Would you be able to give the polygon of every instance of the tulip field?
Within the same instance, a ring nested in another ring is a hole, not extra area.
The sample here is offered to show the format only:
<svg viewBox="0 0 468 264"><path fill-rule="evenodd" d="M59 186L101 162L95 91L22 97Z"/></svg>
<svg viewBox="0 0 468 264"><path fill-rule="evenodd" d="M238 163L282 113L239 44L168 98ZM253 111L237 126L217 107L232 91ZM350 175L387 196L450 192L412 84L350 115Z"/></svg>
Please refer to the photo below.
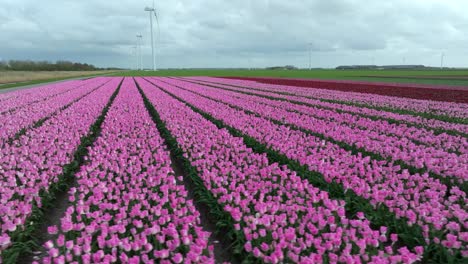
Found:
<svg viewBox="0 0 468 264"><path fill-rule="evenodd" d="M260 80L252 78L190 77L105 77L68 81L0 94L0 263L398 263L468 263L468 111L467 90L439 89L427 96L423 87L367 88L360 91L357 83L348 90L338 82L331 86L317 88L298 81ZM457 94L457 99L451 100L451 94Z"/></svg>

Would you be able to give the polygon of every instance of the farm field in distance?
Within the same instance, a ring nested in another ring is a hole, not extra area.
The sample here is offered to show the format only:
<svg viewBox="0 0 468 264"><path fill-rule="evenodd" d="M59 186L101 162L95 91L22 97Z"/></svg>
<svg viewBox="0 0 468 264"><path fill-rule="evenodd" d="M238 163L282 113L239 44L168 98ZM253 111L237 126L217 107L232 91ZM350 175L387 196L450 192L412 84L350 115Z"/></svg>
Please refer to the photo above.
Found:
<svg viewBox="0 0 468 264"><path fill-rule="evenodd" d="M300 78L310 78L336 80L368 81L373 82L410 83L432 85L468 86L468 70L342 70L328 69L296 70L276 70L254 69L251 70L243 69L173 69L173 70L164 69L156 71L125 71L114 74L117 76L219 76L246 77Z"/></svg>
<svg viewBox="0 0 468 264"><path fill-rule="evenodd" d="M131 71L81 80L72 80L0 94L0 199L0 263L213 263L464 263L468 258L468 85L467 71L366 71L308 70L288 71L254 70L161 70L157 71ZM303 81L295 78L324 79L328 82ZM393 82L389 84L368 85L365 81ZM444 87L432 87L427 84L436 84Z"/></svg>
<svg viewBox="0 0 468 264"><path fill-rule="evenodd" d="M0 89L4 89L9 88L20 86L30 85L43 83L79 77L93 76L106 74L115 73L115 71L0 71Z"/></svg>

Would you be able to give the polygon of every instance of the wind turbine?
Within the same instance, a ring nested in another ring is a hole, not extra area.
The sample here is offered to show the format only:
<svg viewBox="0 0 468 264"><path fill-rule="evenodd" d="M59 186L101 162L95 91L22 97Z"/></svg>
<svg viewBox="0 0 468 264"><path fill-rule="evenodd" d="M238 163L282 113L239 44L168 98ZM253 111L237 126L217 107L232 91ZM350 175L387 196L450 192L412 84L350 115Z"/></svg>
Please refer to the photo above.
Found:
<svg viewBox="0 0 468 264"><path fill-rule="evenodd" d="M158 33L159 31L159 24L157 14L154 5L154 0L153 1L153 7L145 7L144 11L150 12L149 13L150 21L151 39L152 54L153 64L153 71L157 70L156 69L155 58L154 44L153 35L153 26L152 17L154 13L158 28Z"/></svg>
<svg viewBox="0 0 468 264"><path fill-rule="evenodd" d="M440 66L441 64L440 69L443 69L444 58L445 54L443 53L441 53L441 59Z"/></svg>
<svg viewBox="0 0 468 264"><path fill-rule="evenodd" d="M142 70L143 69L142 64L142 54L141 50L142 42L142 36L143 35L140 34L136 35L137 39L138 51L139 55L138 53L139 61L138 59L139 63L139 70Z"/></svg>
<svg viewBox="0 0 468 264"><path fill-rule="evenodd" d="M134 64L136 71L138 68L138 59L137 46L133 46L131 47L132 49L132 56L135 55L135 66Z"/></svg>
<svg viewBox="0 0 468 264"><path fill-rule="evenodd" d="M308 52L309 50L309 55L308 53L309 57L309 70L311 70L311 55L312 43L308 43L309 48Z"/></svg>

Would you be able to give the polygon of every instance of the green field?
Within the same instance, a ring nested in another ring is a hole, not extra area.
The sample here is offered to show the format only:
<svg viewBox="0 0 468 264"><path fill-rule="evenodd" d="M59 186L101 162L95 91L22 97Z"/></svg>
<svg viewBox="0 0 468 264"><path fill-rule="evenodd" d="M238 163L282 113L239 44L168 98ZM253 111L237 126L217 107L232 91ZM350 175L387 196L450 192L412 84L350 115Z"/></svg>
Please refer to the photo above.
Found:
<svg viewBox="0 0 468 264"><path fill-rule="evenodd" d="M325 79L344 80L367 81L402 83L414 83L436 85L445 85L468 86L468 70L367 70L336 70L332 69L322 70L272 70L256 69L252 70L240 69L183 69L179 70L138 71L123 71L111 74L109 75L118 76L231 76L254 77L272 77L295 78L308 78ZM50 79L36 80L23 82L11 83L0 85L0 89L45 83L67 79L69 78L52 78Z"/></svg>
<svg viewBox="0 0 468 264"><path fill-rule="evenodd" d="M190 70L169 70L147 71L126 71L115 74L115 76L232 76L255 77L273 77L296 78L312 78L325 79L346 80L369 81L404 83L414 83L438 85L449 85L468 86L468 70L333 70L268 70L218 69L192 69Z"/></svg>

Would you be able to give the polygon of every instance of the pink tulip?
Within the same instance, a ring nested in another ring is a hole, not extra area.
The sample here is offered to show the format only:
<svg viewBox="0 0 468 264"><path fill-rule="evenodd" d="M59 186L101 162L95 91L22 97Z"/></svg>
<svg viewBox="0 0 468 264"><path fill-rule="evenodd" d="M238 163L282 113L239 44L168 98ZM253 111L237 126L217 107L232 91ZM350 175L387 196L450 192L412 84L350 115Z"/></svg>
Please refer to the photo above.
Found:
<svg viewBox="0 0 468 264"><path fill-rule="evenodd" d="M360 153L353 155L335 144L324 142L320 139L290 128L272 123L268 118L280 120L284 118L290 122L310 122L310 116L298 115L294 112L280 110L290 104L286 104L274 108L265 105L267 98L254 99L243 95L235 95L231 92L220 91L216 89L172 79L150 79L164 90L177 96L228 125L235 128L293 160L302 161L312 170L321 173L327 182L336 181L351 189L357 194L368 200L372 206L385 206L398 217L404 217L407 221L409 226L417 224L421 227L425 241L430 242L434 234L444 237L446 233L436 232L429 232L429 227L439 230L447 229L445 219L461 224L468 215L467 211L458 206L466 201L466 194L455 187L451 189L449 197L446 197L447 187L439 181L426 174L411 174L390 162L373 160L369 157L363 157ZM306 126L315 129L320 129L319 133L330 133L337 130L329 130L330 126L318 120L319 124L312 126ZM368 137L358 136L354 137L347 133L341 133L343 140L351 138L358 140L364 140ZM233 106L245 108L260 115L256 116L237 109ZM381 149L381 142L360 146L373 146L377 149ZM468 176L463 170L451 170L455 174L459 173L464 177ZM212 97L219 101L227 101L226 105L205 97ZM319 228L324 228L324 220L319 220ZM455 248L458 247L458 243L445 243ZM453 156L441 155L441 157L453 160ZM387 241L385 237L379 237L380 241ZM459 162L465 163L463 155ZM417 150L416 154L423 153L423 150ZM402 158L408 157L397 154ZM455 164L453 168L460 167ZM331 229L336 228L332 224ZM373 241L374 245L379 241Z"/></svg>
<svg viewBox="0 0 468 264"><path fill-rule="evenodd" d="M171 260L177 263L190 259L187 254L171 254L175 251L187 246L200 249L198 253L190 252L193 259L204 259L206 263L213 263L213 249L208 244L209 234L202 230L198 213L192 202L186 199L187 193L177 181L171 166L170 156L157 129L144 105L143 100L131 78L126 78L123 82L119 93L108 112L99 137L89 151L87 161L76 175L78 186L69 192L73 202L67 209L61 220L61 231L54 239L63 253L75 245L72 260L87 262L102 262L106 259L119 260L124 263L159 262L154 260ZM115 249L110 257L105 254L110 248ZM130 257L133 252L141 252L138 256ZM47 256L57 260L63 256Z"/></svg>
<svg viewBox="0 0 468 264"><path fill-rule="evenodd" d="M327 193L318 190L289 170L284 166L280 167L276 164L270 164L265 156L254 153L244 145L242 139L233 137L225 130L220 130L210 122L192 111L188 107L169 96L143 79L137 78L138 83L156 109L172 135L176 138L182 149L188 153L187 157L197 169L206 189L211 191L214 197L224 205L223 209L233 217L234 224L238 224L247 242L243 247L254 256L268 262L278 262L287 260L286 252L290 252L290 258L301 260L311 257L298 255L308 247L305 239L306 235L319 238L314 241L314 246L319 254L333 252L338 256L342 257L341 247L348 248L350 241L361 241L364 255L368 257L384 255L383 247L374 237L381 232L370 230L368 219L348 220L353 226L342 226L338 219L345 218L343 201L330 200ZM321 236L330 236L328 230L335 232L344 228L348 231L342 233L331 241L322 240ZM177 90L177 96L188 94L159 81L158 84L171 92ZM317 224L316 235L312 236L306 228L312 223ZM271 237L266 241L261 241L263 233L260 229L272 233ZM420 256L410 252L410 259L418 259ZM197 98L200 102L207 103L203 98ZM249 166L238 166L248 161ZM366 252L375 252L374 255ZM251 129L256 128L250 124Z"/></svg>

